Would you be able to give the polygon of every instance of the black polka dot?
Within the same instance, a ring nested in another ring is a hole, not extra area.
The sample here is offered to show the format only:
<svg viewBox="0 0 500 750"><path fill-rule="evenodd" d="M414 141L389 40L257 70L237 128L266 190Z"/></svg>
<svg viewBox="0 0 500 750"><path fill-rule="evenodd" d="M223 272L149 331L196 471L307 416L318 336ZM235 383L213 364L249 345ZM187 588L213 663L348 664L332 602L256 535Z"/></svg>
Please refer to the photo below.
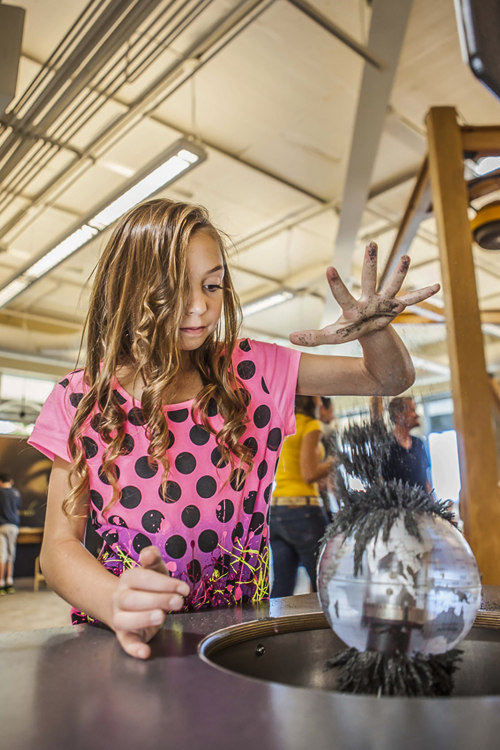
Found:
<svg viewBox="0 0 500 750"><path fill-rule="evenodd" d="M65 388L67 387L69 383L69 379L68 378L64 378L63 380L59 382L59 386L60 385Z"/></svg>
<svg viewBox="0 0 500 750"><path fill-rule="evenodd" d="M260 405L255 411L253 417L253 421L257 428L262 428L266 426L269 422L271 417L271 411L267 405Z"/></svg>
<svg viewBox="0 0 500 750"><path fill-rule="evenodd" d="M117 515L112 515L109 519L109 523L110 523L115 526L119 526L124 528L128 528L127 524L123 518Z"/></svg>
<svg viewBox="0 0 500 750"><path fill-rule="evenodd" d="M218 408L216 400L214 398L210 398L207 407L207 414L209 417L213 417L217 415L218 411Z"/></svg>
<svg viewBox="0 0 500 750"><path fill-rule="evenodd" d="M217 446L211 453L211 458L212 464L218 468L224 468L228 463L228 459L221 460L222 458L220 450Z"/></svg>
<svg viewBox="0 0 500 750"><path fill-rule="evenodd" d="M133 450L135 446L134 440L131 435L127 434L124 437L120 451L120 455L129 455Z"/></svg>
<svg viewBox="0 0 500 750"><path fill-rule="evenodd" d="M97 413L92 417L91 422L91 426L94 431L99 432L99 428L102 421L102 415L101 413Z"/></svg>
<svg viewBox="0 0 500 750"><path fill-rule="evenodd" d="M242 340L239 344L239 347L242 351L247 352L251 350L251 348L248 339L244 339L246 340Z"/></svg>
<svg viewBox="0 0 500 750"><path fill-rule="evenodd" d="M102 524L98 522L97 517L97 513L95 509L91 507L90 514L91 518L92 526L97 531L100 527L101 529Z"/></svg>
<svg viewBox="0 0 500 750"><path fill-rule="evenodd" d="M152 461L152 464L150 465L148 456L143 456L136 460L135 467L135 471L138 476L145 479L151 478L157 474L158 468L158 464L156 461Z"/></svg>
<svg viewBox="0 0 500 750"><path fill-rule="evenodd" d="M277 451L281 443L282 437L282 433L280 428L274 428L270 430L268 435L267 444L268 448L273 451Z"/></svg>
<svg viewBox="0 0 500 750"><path fill-rule="evenodd" d="M142 497L140 490L134 486L125 486L121 491L120 501L119 501L122 506L128 509L134 509L140 504Z"/></svg>
<svg viewBox="0 0 500 750"><path fill-rule="evenodd" d="M244 498L243 503L243 509L245 513L251 515L254 510L257 495L255 491L251 491L248 496Z"/></svg>
<svg viewBox="0 0 500 750"><path fill-rule="evenodd" d="M152 545L151 540L145 535L141 533L137 533L132 542L133 550L138 554L145 548Z"/></svg>
<svg viewBox="0 0 500 750"><path fill-rule="evenodd" d="M102 510L103 506L103 498L101 494L92 488L90 491L90 498L92 503L98 510Z"/></svg>
<svg viewBox="0 0 500 750"><path fill-rule="evenodd" d="M237 365L237 372L239 376L242 380L246 380L251 379L254 375L256 370L254 362L250 360L244 360Z"/></svg>
<svg viewBox="0 0 500 750"><path fill-rule="evenodd" d="M187 545L186 541L182 536L178 535L174 535L169 538L165 544L165 551L168 556L172 558L177 559L182 558L185 554L187 549Z"/></svg>
<svg viewBox="0 0 500 750"><path fill-rule="evenodd" d="M167 416L172 422L179 423L184 422L188 418L189 412L187 408L183 408L185 409L173 410L167 412Z"/></svg>
<svg viewBox="0 0 500 750"><path fill-rule="evenodd" d="M232 533L232 540L233 544L235 543L236 539L241 539L243 535L244 531L243 523L239 522L238 522L234 529Z"/></svg>
<svg viewBox="0 0 500 750"><path fill-rule="evenodd" d="M126 401L126 399L115 389L114 388L113 393L117 401L120 405L123 405Z"/></svg>
<svg viewBox="0 0 500 750"><path fill-rule="evenodd" d="M257 474L259 479L263 479L266 474L268 469L268 465L266 461L264 460L262 461L261 461L257 469Z"/></svg>
<svg viewBox="0 0 500 750"><path fill-rule="evenodd" d="M200 477L196 484L196 488L197 492L200 497L207 498L211 497L215 494L216 488L216 482L214 478L210 476L207 475Z"/></svg>
<svg viewBox="0 0 500 750"><path fill-rule="evenodd" d="M108 530L104 532L103 531L102 537L105 541L107 544L111 545L117 543L119 538L118 532L113 530Z"/></svg>
<svg viewBox="0 0 500 750"><path fill-rule="evenodd" d="M253 531L257 535L262 533L264 527L265 519L264 514L257 512L252 515L251 521L249 527L249 531Z"/></svg>
<svg viewBox="0 0 500 750"><path fill-rule="evenodd" d="M225 523L229 521L233 517L234 511L234 505L231 500L227 499L223 499L218 505L216 511L216 515L218 519L221 523Z"/></svg>
<svg viewBox="0 0 500 750"><path fill-rule="evenodd" d="M91 438L85 436L82 440L83 446L84 451L86 459L90 459L97 455L98 451L98 447L96 442Z"/></svg>
<svg viewBox="0 0 500 750"><path fill-rule="evenodd" d="M234 491L241 491L245 484L245 473L242 467L234 470L231 474L230 481L230 485Z"/></svg>
<svg viewBox="0 0 500 750"><path fill-rule="evenodd" d="M253 437L249 437L244 441L244 445L245 445L250 449L251 453L251 454L254 458L258 450L258 445L257 440Z"/></svg>
<svg viewBox="0 0 500 750"><path fill-rule="evenodd" d="M100 480L106 485L110 485L111 483L105 474L104 475L102 464L98 470L98 475ZM115 477L118 481L120 474L120 469L114 464L111 469L111 472Z"/></svg>
<svg viewBox="0 0 500 750"><path fill-rule="evenodd" d="M193 472L196 467L196 462L195 458L191 453L187 452L183 452L178 455L175 460L175 466L178 471L183 474L189 474Z"/></svg>
<svg viewBox="0 0 500 750"><path fill-rule="evenodd" d="M71 393L69 399L72 406L76 408L79 404L83 397L83 393Z"/></svg>
<svg viewBox="0 0 500 750"><path fill-rule="evenodd" d="M171 480L167 481L165 491L161 485L159 491L160 498L165 502L170 503L177 502L180 498L182 493L180 485L174 481Z"/></svg>
<svg viewBox="0 0 500 750"><path fill-rule="evenodd" d="M156 510L150 510L143 515L141 521L142 526L147 532L152 533L156 533L160 530L161 522L165 518L163 514Z"/></svg>
<svg viewBox="0 0 500 750"><path fill-rule="evenodd" d="M263 377L262 376L261 383L262 388L266 394L269 394L269 390L265 381Z"/></svg>
<svg viewBox="0 0 500 750"><path fill-rule="evenodd" d="M141 426L145 424L145 420L144 415L142 409L137 407L133 407L128 413L128 419L130 423L136 426Z"/></svg>
<svg viewBox="0 0 500 750"><path fill-rule="evenodd" d="M208 529L200 534L198 538L198 543L199 549L203 552L209 552L213 551L216 547L218 543L218 536L216 532L212 530Z"/></svg>
<svg viewBox="0 0 500 750"><path fill-rule="evenodd" d="M202 574L202 570L200 562L196 559L192 559L188 564L186 569L187 571L188 577L191 582L198 582L200 579Z"/></svg>
<svg viewBox="0 0 500 750"><path fill-rule="evenodd" d="M200 511L197 506L193 505L189 505L184 508L181 515L181 519L184 525L189 528L196 526L200 519Z"/></svg>
<svg viewBox="0 0 500 750"><path fill-rule="evenodd" d="M264 493L264 498L266 503L268 503L271 495L273 484L271 483L265 488Z"/></svg>
<svg viewBox="0 0 500 750"><path fill-rule="evenodd" d="M190 439L194 444L199 446L203 445L207 443L210 437L210 433L203 426L199 425L194 425L190 431Z"/></svg>

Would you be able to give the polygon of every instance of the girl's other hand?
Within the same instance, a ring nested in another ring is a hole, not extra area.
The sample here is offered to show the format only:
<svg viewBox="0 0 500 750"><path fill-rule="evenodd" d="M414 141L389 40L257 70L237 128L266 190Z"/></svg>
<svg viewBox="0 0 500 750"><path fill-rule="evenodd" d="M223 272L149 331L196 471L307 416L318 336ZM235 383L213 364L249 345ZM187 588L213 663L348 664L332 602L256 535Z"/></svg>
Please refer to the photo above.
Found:
<svg viewBox="0 0 500 750"><path fill-rule="evenodd" d="M115 632L118 640L125 652L136 658L145 659L150 656L151 649L148 643L160 629L165 619L165 612L180 609L184 606L184 597L189 594L189 587L187 583L171 577L156 546L149 546L141 551L138 566L123 573L112 599L112 617L111 626Z"/></svg>
<svg viewBox="0 0 500 750"><path fill-rule="evenodd" d="M416 304L435 294L440 288L439 283L424 288L411 291L396 297L401 288L410 264L410 257L404 254L400 259L398 265L385 285L379 292L376 291L377 273L377 244L371 241L366 247L361 280L361 295L359 299L354 298L346 287L335 269L330 266L327 270L327 276L332 293L342 310L342 314L335 323L328 325L320 330L308 330L292 333L289 338L292 343L303 346L315 346L321 344L338 344L357 339L367 334L384 328L409 305Z"/></svg>

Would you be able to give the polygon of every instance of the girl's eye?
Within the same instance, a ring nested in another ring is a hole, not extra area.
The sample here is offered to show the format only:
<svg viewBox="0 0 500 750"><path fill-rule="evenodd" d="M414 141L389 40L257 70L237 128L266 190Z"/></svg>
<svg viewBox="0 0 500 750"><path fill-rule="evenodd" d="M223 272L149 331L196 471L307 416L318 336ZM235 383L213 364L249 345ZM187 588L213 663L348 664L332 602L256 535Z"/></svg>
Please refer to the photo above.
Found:
<svg viewBox="0 0 500 750"><path fill-rule="evenodd" d="M206 289L210 292L214 292L218 290L222 290L223 289L222 285L214 284L208 284L206 285L205 286L205 290Z"/></svg>

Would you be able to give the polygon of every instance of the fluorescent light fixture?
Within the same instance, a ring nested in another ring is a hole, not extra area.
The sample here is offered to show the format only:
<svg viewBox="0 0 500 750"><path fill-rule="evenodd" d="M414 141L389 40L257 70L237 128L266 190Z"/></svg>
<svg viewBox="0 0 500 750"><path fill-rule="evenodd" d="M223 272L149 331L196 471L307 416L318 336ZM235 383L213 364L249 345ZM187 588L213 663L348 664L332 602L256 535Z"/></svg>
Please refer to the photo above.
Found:
<svg viewBox="0 0 500 750"><path fill-rule="evenodd" d="M50 270L72 254L96 235L98 234L98 229L85 224L70 235L27 269L23 275L31 279L37 279L44 275Z"/></svg>
<svg viewBox="0 0 500 750"><path fill-rule="evenodd" d="M265 296L247 303L242 306L242 312L244 317L247 317L282 303L293 298L295 295L291 290L283 290Z"/></svg>
<svg viewBox="0 0 500 750"><path fill-rule="evenodd" d="M200 156L191 149L187 148L179 148L166 161L130 188L88 221L89 225L101 231L114 222L134 206L138 204L186 171L200 160Z"/></svg>
<svg viewBox="0 0 500 750"><path fill-rule="evenodd" d="M9 301L16 296L28 286L30 282L29 279L22 277L18 277L13 280L0 290L0 307L4 305Z"/></svg>
<svg viewBox="0 0 500 750"><path fill-rule="evenodd" d="M33 263L20 271L17 276L0 289L0 307L5 305L29 286L67 258L112 224L130 209L189 171L207 158L207 154L200 144L181 138L169 147L160 158L160 164L151 165L145 169L129 183L125 190L120 192L115 198L90 214L81 225L75 228L71 233L55 246L47 251Z"/></svg>

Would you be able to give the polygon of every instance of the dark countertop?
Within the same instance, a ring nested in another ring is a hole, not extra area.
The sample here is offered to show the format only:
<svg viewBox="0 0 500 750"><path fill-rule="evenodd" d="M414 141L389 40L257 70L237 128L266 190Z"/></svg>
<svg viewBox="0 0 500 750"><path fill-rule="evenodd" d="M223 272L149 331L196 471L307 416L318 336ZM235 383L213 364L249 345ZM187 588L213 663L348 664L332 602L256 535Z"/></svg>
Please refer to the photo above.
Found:
<svg viewBox="0 0 500 750"><path fill-rule="evenodd" d="M0 634L0 745L7 750L86 750L108 748L115 750L190 750L194 748L235 748L239 750L460 750L495 748L500 732L500 696L438 699L379 698L349 695L266 682L223 671L202 661L196 651L201 638L218 629L252 620L320 611L315 594L280 599L261 606L172 616L154 642L153 658L145 663L124 655L110 631L85 626ZM485 587L483 606L488 609L500 610L500 587Z"/></svg>

